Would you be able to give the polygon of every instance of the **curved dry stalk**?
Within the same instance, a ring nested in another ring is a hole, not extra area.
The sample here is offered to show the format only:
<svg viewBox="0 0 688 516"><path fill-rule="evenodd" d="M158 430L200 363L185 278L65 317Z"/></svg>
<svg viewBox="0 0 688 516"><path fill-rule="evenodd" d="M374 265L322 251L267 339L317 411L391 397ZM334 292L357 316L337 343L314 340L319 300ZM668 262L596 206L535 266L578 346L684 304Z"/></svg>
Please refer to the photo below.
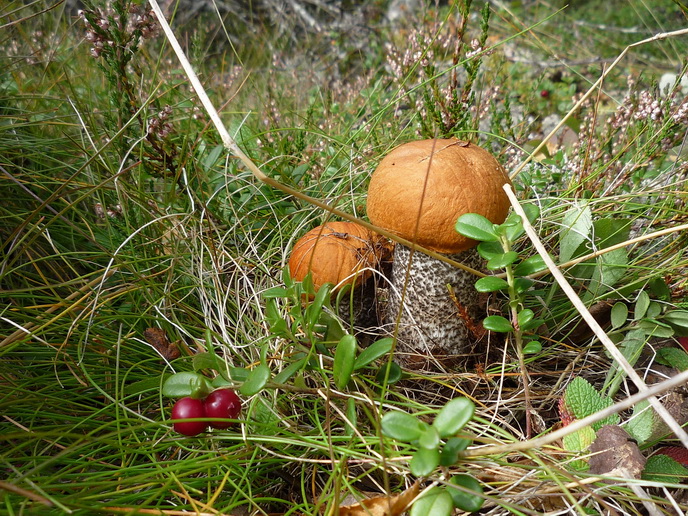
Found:
<svg viewBox="0 0 688 516"><path fill-rule="evenodd" d="M574 306L605 348L638 388L641 393L646 393L649 389L642 379L590 313L551 258L531 224L511 188L508 184L503 187L508 196L514 210L521 218L525 231L555 279ZM646 398L658 414L681 441L684 446L688 448L688 435L654 395L648 395Z"/></svg>
<svg viewBox="0 0 688 516"><path fill-rule="evenodd" d="M343 219L356 223L370 230L378 233L396 242L475 275L479 277L485 276L485 274L440 254L425 248L336 208L323 201L307 195L286 185L266 175L238 146L225 127L218 113L209 98L165 18L156 0L148 0L169 42L176 54L191 84L219 134L226 149L238 157L250 172L260 181L287 194L307 202Z"/></svg>
<svg viewBox="0 0 688 516"><path fill-rule="evenodd" d="M491 455L498 455L521 451L525 451L542 447L557 441L568 435L614 414L630 408L641 401L650 399L655 396L684 384L688 381L688 369L669 379L651 386L633 395L591 415L571 423L555 431L534 439L502 445L490 445L483 447L470 449L462 452L461 457L477 457ZM681 428L681 434L685 432Z"/></svg>
<svg viewBox="0 0 688 516"><path fill-rule="evenodd" d="M672 37L688 34L688 29L681 29L675 31L657 34L649 38L628 45L604 71L591 87L587 91L563 117L559 123L544 137L542 141L516 169L510 176L510 179L515 178L532 160L545 146L554 135L563 127L565 123L581 106L603 82L608 75L632 48L656 41L658 41Z"/></svg>

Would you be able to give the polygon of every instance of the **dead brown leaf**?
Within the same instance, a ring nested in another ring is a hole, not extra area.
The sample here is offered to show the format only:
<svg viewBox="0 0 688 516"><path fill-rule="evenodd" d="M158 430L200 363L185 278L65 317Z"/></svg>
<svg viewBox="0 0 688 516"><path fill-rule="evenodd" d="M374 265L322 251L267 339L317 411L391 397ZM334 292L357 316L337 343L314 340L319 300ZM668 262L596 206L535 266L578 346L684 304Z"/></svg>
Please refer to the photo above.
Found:
<svg viewBox="0 0 688 516"><path fill-rule="evenodd" d="M338 516L400 516L407 508L410 503L417 495L420 489L419 483L417 482L401 493L396 495L388 496L382 496L366 499L356 504L340 507L336 514Z"/></svg>
<svg viewBox="0 0 688 516"><path fill-rule="evenodd" d="M615 470L624 470L633 478L639 478L645 466L646 459L641 453L636 443L630 440L628 433L618 425L606 425L599 429L595 441L591 444L589 449L592 454L589 461L590 473L599 475L611 472Z"/></svg>
<svg viewBox="0 0 688 516"><path fill-rule="evenodd" d="M180 356L180 351L177 345L169 341L165 331L159 328L147 328L143 334L146 341L155 348L158 353L166 360L174 360Z"/></svg>

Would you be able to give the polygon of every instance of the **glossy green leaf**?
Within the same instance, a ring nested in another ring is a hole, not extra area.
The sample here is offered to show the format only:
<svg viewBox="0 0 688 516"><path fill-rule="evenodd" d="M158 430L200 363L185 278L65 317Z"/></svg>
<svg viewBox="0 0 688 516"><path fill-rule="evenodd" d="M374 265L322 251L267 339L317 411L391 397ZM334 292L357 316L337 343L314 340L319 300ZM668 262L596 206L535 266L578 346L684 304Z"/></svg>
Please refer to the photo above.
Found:
<svg viewBox="0 0 688 516"><path fill-rule="evenodd" d="M469 399L464 397L460 397L451 400L440 410L433 423L433 427L435 427L442 438L451 437L458 433L473 416L475 411L475 404Z"/></svg>
<svg viewBox="0 0 688 516"><path fill-rule="evenodd" d="M539 218L540 214L540 210L538 206L534 204L520 204L528 220L532 225Z"/></svg>
<svg viewBox="0 0 688 516"><path fill-rule="evenodd" d="M522 222L521 217L514 212L511 212L504 223L501 225L504 229L504 234L509 242L513 242L517 240L524 232L524 227Z"/></svg>
<svg viewBox="0 0 688 516"><path fill-rule="evenodd" d="M382 431L384 435L403 442L411 442L417 440L424 430L424 424L414 416L404 412L393 411L385 414L381 421Z"/></svg>
<svg viewBox="0 0 688 516"><path fill-rule="evenodd" d="M264 364L260 364L250 371L246 380L239 388L240 393L245 396L251 396L261 391L265 386L269 380L271 375L271 372L268 366Z"/></svg>
<svg viewBox="0 0 688 516"><path fill-rule="evenodd" d="M487 265L486 264L488 270L496 270L503 269L512 264L519 258L519 254L514 251L509 251L499 255L495 255L495 256L488 260Z"/></svg>
<svg viewBox="0 0 688 516"><path fill-rule="evenodd" d="M542 350L542 346L540 342L537 340L532 340L527 343L523 346L523 350L522 350L524 354L534 354L538 353Z"/></svg>
<svg viewBox="0 0 688 516"><path fill-rule="evenodd" d="M455 465L458 461L460 456L460 452L464 451L471 443L471 439L456 437L452 437L447 440L441 451L440 458L440 465L447 467Z"/></svg>
<svg viewBox="0 0 688 516"><path fill-rule="evenodd" d="M283 287L272 287L262 292L263 299L283 298L288 295L288 290Z"/></svg>
<svg viewBox="0 0 688 516"><path fill-rule="evenodd" d="M282 369L279 373L274 376L273 380L275 383L282 384L286 383L293 375L304 368L307 361L306 357L299 360L288 365Z"/></svg>
<svg viewBox="0 0 688 516"><path fill-rule="evenodd" d="M453 476L450 480L450 485L447 490L451 497L454 507L461 510L469 512L475 512L481 509L485 500L483 496L483 489L480 483L472 476L465 474L459 474ZM456 488L450 486L455 486L468 490L469 492Z"/></svg>
<svg viewBox="0 0 688 516"><path fill-rule="evenodd" d="M503 333L510 332L514 330L509 320L501 316L487 316L483 321L483 325L485 329L496 332Z"/></svg>
<svg viewBox="0 0 688 516"><path fill-rule="evenodd" d="M533 285L534 281L527 278L516 278L514 281L514 287L517 293L521 294L529 290Z"/></svg>
<svg viewBox="0 0 688 516"><path fill-rule="evenodd" d="M204 376L195 372L179 372L168 377L165 381L162 388L162 394L169 397L192 397L201 399L208 395L213 389L209 380Z"/></svg>
<svg viewBox="0 0 688 516"><path fill-rule="evenodd" d="M452 499L447 490L439 487L433 487L421 497L415 501L410 511L410 516L450 516L454 509Z"/></svg>
<svg viewBox="0 0 688 516"><path fill-rule="evenodd" d="M461 215L458 220L455 226L456 231L462 235L479 241L494 241L498 240L498 236L493 224L488 219L481 215L473 213Z"/></svg>
<svg viewBox="0 0 688 516"><path fill-rule="evenodd" d="M401 367L395 362L392 362L381 367L376 376L376 381L381 384L386 381L388 385L394 384L400 380L403 374ZM387 375L387 369L389 366L389 372Z"/></svg>
<svg viewBox="0 0 688 516"><path fill-rule="evenodd" d="M193 370L198 371L204 369L218 370L225 365L219 363L218 357L213 353L205 352L201 352L194 355L192 360Z"/></svg>
<svg viewBox="0 0 688 516"><path fill-rule="evenodd" d="M546 265L542 256L538 255L534 255L524 260L518 264L514 268L514 273L519 276L528 276L534 274L543 270L547 269L547 265Z"/></svg>
<svg viewBox="0 0 688 516"><path fill-rule="evenodd" d="M351 379L352 371L353 373L357 346L356 340L354 336L348 334L343 336L337 345L335 352L333 366L333 373L335 384L339 390L344 389Z"/></svg>
<svg viewBox="0 0 688 516"><path fill-rule="evenodd" d="M394 343L394 339L390 337L386 337L376 341L363 350L356 358L354 365L354 370L358 370L367 366L379 358L388 355L391 351Z"/></svg>
<svg viewBox="0 0 688 516"><path fill-rule="evenodd" d="M534 312L530 309L524 309L519 312L518 311L517 320L519 328L523 328L523 326L528 324L534 317Z"/></svg>
<svg viewBox="0 0 688 516"><path fill-rule="evenodd" d="M478 254L486 260L488 260L497 255L502 254L504 250L501 244L497 241L487 241L485 242L480 242L477 247Z"/></svg>
<svg viewBox="0 0 688 516"><path fill-rule="evenodd" d="M492 292L507 289L509 285L506 280L497 277L491 276L486 276L476 280L475 287L478 292Z"/></svg>
<svg viewBox="0 0 688 516"><path fill-rule="evenodd" d="M612 328L615 329L619 328L625 325L628 317L628 308L626 304L622 302L618 302L613 305L610 316Z"/></svg>
<svg viewBox="0 0 688 516"><path fill-rule="evenodd" d="M244 368L236 367L231 367L229 370L229 375L231 379L236 382L245 382L249 374L249 370Z"/></svg>
<svg viewBox="0 0 688 516"><path fill-rule="evenodd" d="M685 484L688 477L688 469L677 461L670 457L662 453L658 453L648 458L646 465L642 473L642 480L651 481L664 483Z"/></svg>
<svg viewBox="0 0 688 516"><path fill-rule="evenodd" d="M426 426L423 430L419 438L418 437L417 443L420 448L438 449L440 444L440 436L437 430L434 426Z"/></svg>
<svg viewBox="0 0 688 516"><path fill-rule="evenodd" d="M534 318L522 324L520 327L522 331L529 331L537 329L544 324L544 320L540 318Z"/></svg>
<svg viewBox="0 0 688 516"><path fill-rule="evenodd" d="M421 477L429 475L439 466L439 450L436 448L419 448L413 455L409 463L409 467L412 474L418 477Z"/></svg>

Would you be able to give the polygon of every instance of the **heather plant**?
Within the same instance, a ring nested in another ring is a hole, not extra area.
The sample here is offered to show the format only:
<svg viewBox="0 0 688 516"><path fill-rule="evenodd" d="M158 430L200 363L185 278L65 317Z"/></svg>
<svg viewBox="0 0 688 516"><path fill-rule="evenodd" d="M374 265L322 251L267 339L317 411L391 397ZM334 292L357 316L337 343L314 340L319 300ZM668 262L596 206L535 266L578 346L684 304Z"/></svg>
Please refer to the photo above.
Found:
<svg viewBox="0 0 688 516"><path fill-rule="evenodd" d="M285 257L299 234L325 220L364 215L368 174L388 148L418 135L487 139L513 177L524 207L537 205L540 217L527 217L586 307L612 306L606 329L624 357L647 379L661 377L651 392L676 402L685 374L654 367L688 364L673 340L686 332L683 236L685 92L657 88L648 70L627 88L610 74L596 102L579 105L568 119L579 145L552 147L552 153L530 152L543 140L538 121L552 110L562 117L603 71L594 54L616 54L613 28L569 23L606 46L588 51L586 37L558 48L560 16L577 16L575 8L556 15L545 2L479 6L464 1L426 10L388 26L378 2L352 14L330 2L290 2L285 11L245 11L223 19L168 12L173 28L237 148L229 146L198 101L147 4L136 1L87 1L80 14L18 3L1 7L4 51L11 65L0 70L0 239L0 312L1 512L55 514L158 512L181 514L403 514L449 514L457 508L491 514L550 512L649 512L683 507L676 484L686 470L668 455L649 460L643 479L597 479L570 465L585 460L587 449L561 439L600 422L621 422L638 441L645 455L661 449L656 440L685 451L629 381L628 372L606 355L594 337L575 330L581 317L563 297L522 231L528 222L512 215L504 226L483 228L489 276L479 281L488 318L475 325L488 350L448 371L407 370L394 363L394 338L377 334L366 347L339 318L330 290L290 280ZM238 389L242 397L241 418L232 426L189 437L173 433L171 398L203 395L223 385ZM587 394L575 419L562 429L559 400L577 389ZM685 56L683 39L673 36L676 55L664 54L666 69ZM564 80L539 67L542 61L564 69ZM282 19L296 15L273 30L263 20ZM247 3L218 3L220 13ZM364 21L356 32L347 30L358 15ZM644 20L654 33L664 29ZM377 293L384 302L383 277Z"/></svg>

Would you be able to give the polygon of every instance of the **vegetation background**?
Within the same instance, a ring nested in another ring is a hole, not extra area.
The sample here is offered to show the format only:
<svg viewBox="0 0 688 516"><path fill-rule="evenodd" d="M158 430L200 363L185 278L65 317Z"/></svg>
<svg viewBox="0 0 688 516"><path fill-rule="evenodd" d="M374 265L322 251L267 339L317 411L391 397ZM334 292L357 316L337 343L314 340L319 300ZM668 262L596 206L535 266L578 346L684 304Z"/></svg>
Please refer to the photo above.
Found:
<svg viewBox="0 0 688 516"><path fill-rule="evenodd" d="M686 451L650 411L629 408L614 422L623 424L645 460L668 446L676 449L651 463L654 469L616 482L598 482L585 454L599 427L564 441L518 449L508 446L596 412L637 392L548 274L524 268L515 274L528 282L521 292L493 292L489 311L511 321L508 331L490 333L490 353L466 358L464 367L432 371L392 368L389 354L362 359L362 345L353 352L361 365L349 378L334 366L338 341L322 325L333 320L328 300L302 308L299 287L284 272L292 245L305 231L333 218L305 196L364 220L367 182L378 161L399 142L450 134L490 149L511 174L518 197L540 213L532 223L558 265L616 244L619 249L562 269L577 292L648 385L686 369L680 339L686 336L686 127L688 126L688 11L680 0L345 2L325 0L165 2L161 7L231 135L274 184L261 182L226 149L145 1L4 1L0 7L0 514L366 514L359 500L378 499L374 514L401 514L387 505L387 495L404 492L416 479L438 505L431 510L414 503L415 514L449 514L463 506L455 500L462 492L483 514L673 514L687 509L682 483ZM171 373L194 372L241 389L243 405L239 422L191 439L174 433L170 421L172 399L161 392ZM382 414L402 411L414 415L425 431L449 400L467 396L475 405L475 414L458 435L471 445L452 460L418 474L417 444L383 430ZM680 425L688 419L683 390L674 389L662 395ZM507 243L523 264L538 255L527 236ZM531 312L540 325L529 332L514 325L509 306ZM440 506L452 478L470 479L468 491L452 489L455 508ZM587 381L579 404L566 392L574 377ZM524 395L529 394L534 416L524 416ZM499 452L480 454L481 445L503 445ZM353 331L345 320L334 334Z"/></svg>

